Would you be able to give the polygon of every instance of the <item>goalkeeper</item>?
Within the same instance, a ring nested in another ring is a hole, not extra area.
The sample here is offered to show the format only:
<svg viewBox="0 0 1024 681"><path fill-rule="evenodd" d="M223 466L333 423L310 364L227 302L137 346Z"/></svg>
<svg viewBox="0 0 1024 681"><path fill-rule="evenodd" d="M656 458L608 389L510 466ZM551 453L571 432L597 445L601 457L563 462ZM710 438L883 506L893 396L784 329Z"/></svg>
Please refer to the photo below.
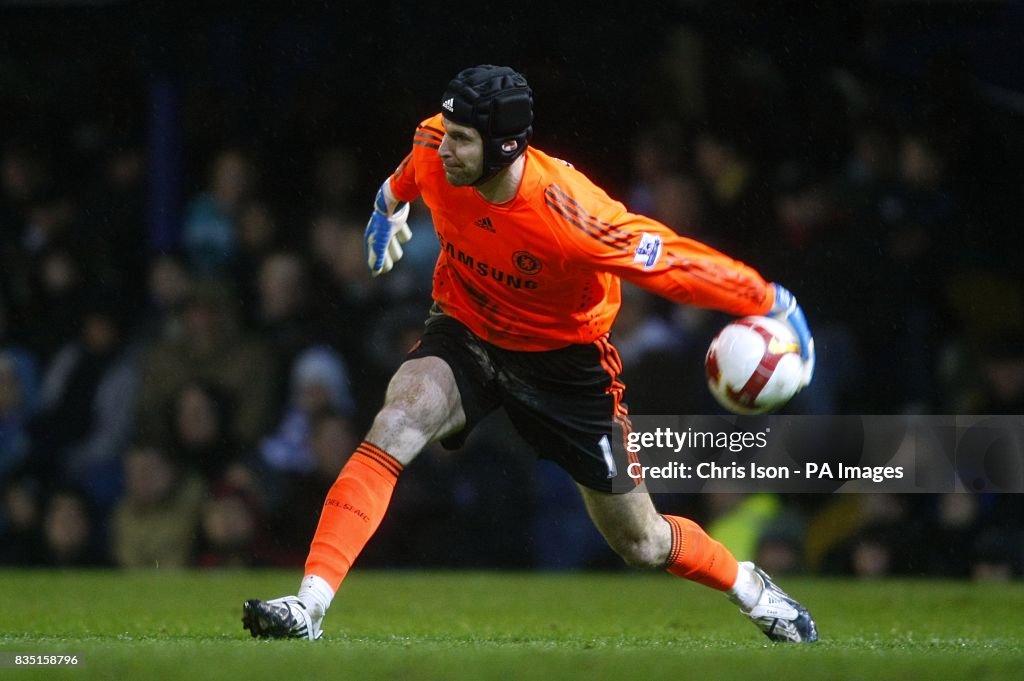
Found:
<svg viewBox="0 0 1024 681"><path fill-rule="evenodd" d="M433 303L421 338L390 381L382 408L327 495L297 595L244 603L243 623L253 636L319 639L325 614L348 571L383 518L402 470L432 441L456 449L482 417L502 406L521 435L544 457L554 460L575 479L592 521L613 548L629 565L666 571L723 592L773 641L812 642L818 637L810 614L751 563L741 562L690 519L657 513L649 495L626 475L629 454L610 443L629 429L619 356L608 335L620 305L620 278L672 300L741 315L771 315L790 323L800 339L807 384L814 368L814 344L799 306L786 288L765 282L756 271L653 220L630 212L570 165L529 146L533 120L533 95L524 77L510 68L486 65L463 70L447 85L438 114L420 123L413 136L411 151L379 189L365 236L370 273L376 277L393 269L411 235L406 224L409 202L420 196L430 209L441 250L433 276Z"/></svg>

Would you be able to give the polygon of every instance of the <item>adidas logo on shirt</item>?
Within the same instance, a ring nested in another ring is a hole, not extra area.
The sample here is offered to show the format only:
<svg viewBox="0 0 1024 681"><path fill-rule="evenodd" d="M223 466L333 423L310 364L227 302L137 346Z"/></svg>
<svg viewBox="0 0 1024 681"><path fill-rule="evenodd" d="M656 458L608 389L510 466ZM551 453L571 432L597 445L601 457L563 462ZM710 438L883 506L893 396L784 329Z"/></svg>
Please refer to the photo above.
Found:
<svg viewBox="0 0 1024 681"><path fill-rule="evenodd" d="M490 218L489 217L486 217L473 221L476 226L493 233L495 229Z"/></svg>
<svg viewBox="0 0 1024 681"><path fill-rule="evenodd" d="M454 112L454 98L449 98L442 103L442 108L450 112Z"/></svg>

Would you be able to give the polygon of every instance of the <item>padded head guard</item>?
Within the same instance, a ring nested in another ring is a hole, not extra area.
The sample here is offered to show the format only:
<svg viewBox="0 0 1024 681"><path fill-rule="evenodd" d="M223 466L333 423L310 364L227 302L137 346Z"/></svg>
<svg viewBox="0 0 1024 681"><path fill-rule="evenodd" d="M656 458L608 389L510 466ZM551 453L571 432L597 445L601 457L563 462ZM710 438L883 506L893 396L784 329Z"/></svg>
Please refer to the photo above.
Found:
<svg viewBox="0 0 1024 681"><path fill-rule="evenodd" d="M524 76L509 67L482 65L463 70L448 84L441 101L443 115L451 121L474 128L480 133L483 141L483 174L474 184L481 184L509 165L524 152L532 135L533 105L532 93Z"/></svg>

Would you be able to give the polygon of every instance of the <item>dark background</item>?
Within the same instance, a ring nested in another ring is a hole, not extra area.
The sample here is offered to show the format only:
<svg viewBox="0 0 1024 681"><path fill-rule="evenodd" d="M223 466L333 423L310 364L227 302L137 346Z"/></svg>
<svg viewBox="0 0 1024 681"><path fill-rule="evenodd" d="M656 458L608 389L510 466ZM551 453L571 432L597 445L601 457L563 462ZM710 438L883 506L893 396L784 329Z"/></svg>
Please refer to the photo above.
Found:
<svg viewBox="0 0 1024 681"><path fill-rule="evenodd" d="M894 120L916 116L971 117L990 127L975 132L998 156L974 169L980 176L1019 167L1020 113L1024 76L1018 51L1024 11L1016 2L898 2L760 3L662 2L593 4L574 2L517 2L515 9L478 3L440 8L412 3L282 3L256 8L237 3L156 8L153 3L2 3L0 90L4 138L26 136L65 156L97 142L74 137L85 124L146 140L154 105L153 89L168 83L175 96L181 135L183 189L199 185L209 148L231 140L260 145L272 160L275 180L299 176L312 146L340 142L352 145L365 169L368 192L405 152L405 129L430 113L445 82L467 64L490 62L513 65L527 75L536 93L536 145L568 155L614 189L628 182L628 148L634 131L653 122L694 112L685 95L697 95L706 102L701 118L720 119L741 130L762 155L838 156L848 139L823 135L829 125L838 130L850 112L824 98L838 96L825 82L838 68L869 85ZM682 93L671 87L669 72L681 30L698 40L700 92ZM769 61L784 80L757 91L738 72L741 57Z"/></svg>

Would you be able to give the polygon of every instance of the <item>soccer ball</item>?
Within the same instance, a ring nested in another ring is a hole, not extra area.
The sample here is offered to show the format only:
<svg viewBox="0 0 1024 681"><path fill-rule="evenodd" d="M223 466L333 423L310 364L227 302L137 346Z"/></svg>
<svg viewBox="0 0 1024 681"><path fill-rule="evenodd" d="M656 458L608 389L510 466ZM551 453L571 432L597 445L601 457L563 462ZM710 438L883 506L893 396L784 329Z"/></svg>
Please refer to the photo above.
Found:
<svg viewBox="0 0 1024 681"><path fill-rule="evenodd" d="M705 361L707 380L711 393L722 406L733 413L744 415L760 414L780 408L794 396L801 386L803 367L799 343L792 329L783 322L763 316L749 316L730 323L722 329L710 344Z"/></svg>

